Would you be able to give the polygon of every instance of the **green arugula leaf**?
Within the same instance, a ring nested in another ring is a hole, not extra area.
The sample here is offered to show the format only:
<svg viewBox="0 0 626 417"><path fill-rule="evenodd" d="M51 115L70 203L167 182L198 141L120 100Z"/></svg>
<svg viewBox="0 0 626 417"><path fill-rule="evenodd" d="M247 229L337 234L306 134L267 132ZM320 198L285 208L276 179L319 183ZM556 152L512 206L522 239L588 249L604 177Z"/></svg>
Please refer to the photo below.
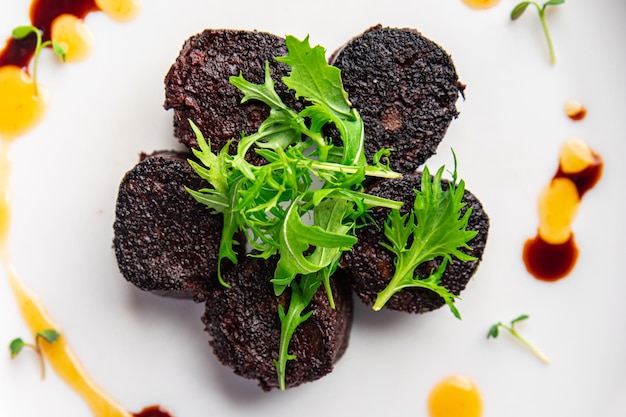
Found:
<svg viewBox="0 0 626 417"><path fill-rule="evenodd" d="M281 324L281 331L278 360L273 360L277 371L277 376L281 391L286 389L286 369L288 360L295 360L296 356L288 353L289 344L294 333L298 326L307 320L313 314L313 310L303 314L303 313L310 303L322 281L317 274L309 274L301 277L299 281L292 282L291 289L292 290L289 307L286 313L283 307L279 304L278 312Z"/></svg>
<svg viewBox="0 0 626 417"><path fill-rule="evenodd" d="M462 216L461 209L466 205L462 201L464 193L464 181L456 185L452 182L446 191L442 190L441 181L444 167L440 168L432 180L427 166L422 175L421 190L416 191L413 211L402 216L398 210L392 210L385 225L385 235L390 243L381 242L382 245L396 255L394 275L386 288L379 293L373 307L374 311L381 309L392 296L403 289L413 287L422 287L432 290L441 296L456 317L461 318L453 303L454 295L438 283L448 263L453 261L453 257L461 261L469 261L475 258L465 253L460 249L470 249L468 242L476 236L477 231L467 230L467 224L472 211L468 208ZM443 258L440 267L426 278L415 277L415 270L420 264L438 258Z"/></svg>
<svg viewBox="0 0 626 417"><path fill-rule="evenodd" d="M292 36L286 36L286 44L289 52L287 56L276 59L290 66L292 70L289 76L283 78L283 83L295 91L297 97L303 97L314 104L305 109L300 115L311 119L312 129L319 132L323 126L330 122L334 123L340 132L345 149L342 162L347 165L365 165L365 158L363 144L364 129L362 120L357 111L351 107L347 94L343 87L339 68L328 65L325 55L325 50L320 46L311 48L307 37L301 41Z"/></svg>
<svg viewBox="0 0 626 417"><path fill-rule="evenodd" d="M314 273L329 265L336 257L332 250L330 254L324 249L347 250L356 242L356 238L346 233L351 228L341 224L346 211L345 207L338 199L321 205L323 211L327 205L333 204L329 216L327 212L325 218L321 220L316 216L314 225L305 225L299 216L296 202L289 208L284 222L281 228L279 240L280 244L279 251L281 255L272 282L274 283L276 295L280 295L285 288L289 285L297 274L305 275ZM317 247L311 255L305 255L311 245ZM320 206L316 206L317 213L320 214Z"/></svg>
<svg viewBox="0 0 626 417"><path fill-rule="evenodd" d="M285 63L291 67L290 75L282 79L284 84L295 91L297 97L303 97L316 104L313 108L326 113L332 113L338 116L352 117L352 109L342 83L339 68L328 65L325 54L325 50L320 46L310 47L308 35L302 42L292 36L287 36L285 40L289 55L282 57L278 57L277 61Z"/></svg>
<svg viewBox="0 0 626 417"><path fill-rule="evenodd" d="M270 108L275 110L278 109L287 113L292 112L282 101L275 90L275 83L270 74L269 62L265 62L265 75L263 84L255 84L245 80L241 72L238 76L231 76L229 80L231 84L239 89L244 95L240 103L244 103L250 100L257 100L267 104Z"/></svg>

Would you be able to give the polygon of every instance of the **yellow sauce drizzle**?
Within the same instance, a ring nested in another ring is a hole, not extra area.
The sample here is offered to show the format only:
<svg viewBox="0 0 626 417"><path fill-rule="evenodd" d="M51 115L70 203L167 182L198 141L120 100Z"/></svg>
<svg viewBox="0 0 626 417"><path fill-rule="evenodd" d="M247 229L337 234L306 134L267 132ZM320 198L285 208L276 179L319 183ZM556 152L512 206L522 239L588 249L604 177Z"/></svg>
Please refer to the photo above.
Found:
<svg viewBox="0 0 626 417"><path fill-rule="evenodd" d="M541 192L538 204L539 220L538 235L546 242L553 244L565 243L572 235L571 226L577 213L580 202L579 192L573 180L566 177L556 177ZM583 171L589 167L597 164L597 157L588 145L578 138L571 138L564 142L560 150L559 163L562 172L566 174L576 174Z"/></svg>
<svg viewBox="0 0 626 417"><path fill-rule="evenodd" d="M132 20L138 15L142 5L142 0L95 0L96 5L113 20L121 21L122 22Z"/></svg>
<svg viewBox="0 0 626 417"><path fill-rule="evenodd" d="M91 54L94 43L94 38L90 30L83 20L69 14L62 14L54 19L51 25L51 35L54 40L62 45L65 52L65 62L76 62L84 60Z"/></svg>
<svg viewBox="0 0 626 417"><path fill-rule="evenodd" d="M428 409L430 417L480 417L482 414L482 402L480 393L472 380L466 376L458 375L453 375L442 380L434 386L428 398Z"/></svg>
<svg viewBox="0 0 626 417"><path fill-rule="evenodd" d="M84 399L96 417L132 417L130 413L113 400L94 383L82 366L56 323L52 321L38 297L23 284L10 262L7 245L11 214L9 187L10 161L9 152L10 140L2 139L0 143L0 260L3 264L20 311L26 324L33 335L45 329L56 329L61 335L53 344L42 341L40 346L43 353L51 366L59 376Z"/></svg>
<svg viewBox="0 0 626 417"><path fill-rule="evenodd" d="M465 4L471 8L476 9L485 9L493 7L498 4L500 0L462 0Z"/></svg>
<svg viewBox="0 0 626 417"><path fill-rule="evenodd" d="M0 66L0 137L10 139L18 137L26 133L41 121L47 109L48 100L45 91L40 85L36 86L32 78L25 70L12 65Z"/></svg>
<svg viewBox="0 0 626 417"><path fill-rule="evenodd" d="M47 329L53 329L60 333L59 339L52 343L41 341L40 348L42 353L56 373L76 392L83 398L96 417L132 417L133 415L112 399L94 383L78 360L58 325L53 322L39 298L24 285L9 258L8 241L11 219L11 207L9 185L11 162L9 153L11 144L14 139L23 135L39 123L46 111L48 102L45 92L33 79L26 70L12 65L0 66L0 261L3 265L19 309L27 326L33 335ZM70 15L61 15L51 24L52 38L62 44L66 52L66 60L70 62L84 59L90 54L93 44L93 37L83 20ZM141 0L95 0L99 8L114 20L125 21L133 19L140 12Z"/></svg>

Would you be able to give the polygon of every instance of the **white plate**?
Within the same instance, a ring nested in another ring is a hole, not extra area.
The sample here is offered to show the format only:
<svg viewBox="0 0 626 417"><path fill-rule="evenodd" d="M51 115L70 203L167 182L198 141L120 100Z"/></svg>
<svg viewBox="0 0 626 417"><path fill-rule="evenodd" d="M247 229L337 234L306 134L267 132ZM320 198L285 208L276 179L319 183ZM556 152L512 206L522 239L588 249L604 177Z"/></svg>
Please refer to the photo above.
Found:
<svg viewBox="0 0 626 417"><path fill-rule="evenodd" d="M485 417L526 417L530 416L609 417L624 415L626 390L626 305L623 301L626 285L623 269L626 201L622 194L626 173L624 136L626 53L625 1L570 1L547 12L559 62L551 68L537 13L531 8L515 23L508 18L515 1L505 0L491 10L471 10L459 0L315 1L236 1L148 0L137 20L122 25L98 12L85 19L98 41L92 56L82 64L62 65L44 50L38 77L50 92L51 105L43 124L14 143L12 182L14 213L10 243L13 262L25 283L39 295L96 382L132 412L151 404L162 404L180 417L208 415L255 416L372 415L425 416L428 391L441 377L459 373L472 377L482 391ZM176 147L172 134L172 115L163 109L163 78L185 38L205 28L255 29L309 38L331 51L376 22L387 26L414 27L444 47L453 57L461 80L467 84L466 98L430 166L451 163L450 147L458 154L460 175L483 203L492 221L484 262L457 304L464 318L459 322L445 309L421 316L373 312L358 305L349 349L331 376L286 392L263 393L254 382L237 377L214 358L201 323L202 306L141 293L123 280L117 269L111 245L115 201L119 179L136 163L139 152ZM573 227L581 253L576 269L565 280L550 284L537 281L524 270L520 248L537 226L536 199L556 168L558 147L569 136L580 136L605 158L604 177L585 197ZM28 353L11 361L7 350L0 358L0 416L87 416L91 414L80 398L51 372L40 382L36 358ZM550 365L543 364L509 337L487 340L485 334L492 323L512 319L523 312L532 317L518 329L553 358ZM0 344L27 334L4 276L0 279ZM27 23L28 0L17 0L4 3L0 17L0 37L7 38L14 26ZM563 115L562 104L573 96L590 110L582 122L573 122Z"/></svg>

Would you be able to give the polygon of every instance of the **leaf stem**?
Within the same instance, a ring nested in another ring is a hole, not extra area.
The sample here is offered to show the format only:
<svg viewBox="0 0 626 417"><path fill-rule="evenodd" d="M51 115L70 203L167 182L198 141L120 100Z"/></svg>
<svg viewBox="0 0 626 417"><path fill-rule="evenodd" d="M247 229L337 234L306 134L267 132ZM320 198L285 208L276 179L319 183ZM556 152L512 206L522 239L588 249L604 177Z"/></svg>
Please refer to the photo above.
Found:
<svg viewBox="0 0 626 417"><path fill-rule="evenodd" d="M392 179L399 178L403 175L393 171L382 170L376 167L372 166L358 167L360 166L351 166L326 162L321 162L312 160L310 165L313 169L352 174L356 173L360 169L364 168L367 176Z"/></svg>
<svg viewBox="0 0 626 417"><path fill-rule="evenodd" d="M545 7L541 8L535 3L539 11L540 20L541 22L546 39L548 46L551 66L556 64L556 57L553 43L549 29L547 23L545 16Z"/></svg>
<svg viewBox="0 0 626 417"><path fill-rule="evenodd" d="M396 271L384 290L383 290L376 295L376 300L371 310L378 311L383 308L392 297L403 289L410 287L415 287L419 286L415 280L410 280L409 283L402 283L406 276L413 276L413 272L415 271L415 267L412 267L409 263L408 268Z"/></svg>
<svg viewBox="0 0 626 417"><path fill-rule="evenodd" d="M533 344L523 337L515 330L514 326L508 326L500 323L500 326L509 332L515 339L526 347L541 360L545 363L549 363L551 362L549 358Z"/></svg>
<svg viewBox="0 0 626 417"><path fill-rule="evenodd" d="M284 391L286 388L286 368L288 360L296 359L294 356L289 354L288 351L291 339L299 321L302 312L305 306L301 305L296 305L296 303L291 303L287 312L283 317L281 314L281 331L279 345L279 353L278 358L275 363L280 390Z"/></svg>
<svg viewBox="0 0 626 417"><path fill-rule="evenodd" d="M511 321L510 325L506 325L501 322L499 322L491 326L487 335L487 338L497 338L499 334L498 328L501 328L507 331L519 342L528 349L536 356L542 361L547 364L551 362L549 358L540 350L533 344L523 337L516 331L515 326L520 321L528 319L529 316L524 314Z"/></svg>
<svg viewBox="0 0 626 417"><path fill-rule="evenodd" d="M35 339L35 344L34 349L39 359L41 370L41 379L43 380L45 379L46 371L45 363L42 350L41 349L39 341L39 335L37 335Z"/></svg>

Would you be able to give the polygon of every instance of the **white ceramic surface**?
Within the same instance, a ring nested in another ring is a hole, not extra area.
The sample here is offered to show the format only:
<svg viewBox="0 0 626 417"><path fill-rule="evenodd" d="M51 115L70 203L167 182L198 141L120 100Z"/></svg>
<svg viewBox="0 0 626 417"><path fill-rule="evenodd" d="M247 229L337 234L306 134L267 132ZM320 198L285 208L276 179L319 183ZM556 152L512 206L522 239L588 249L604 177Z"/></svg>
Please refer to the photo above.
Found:
<svg viewBox="0 0 626 417"><path fill-rule="evenodd" d="M547 12L558 59L555 67L548 65L547 50L535 10L530 9L515 23L508 16L516 1L504 0L490 10L471 10L459 0L320 0L308 2L296 0L236 1L148 0L137 20L118 24L99 12L85 19L97 39L96 49L85 63L63 65L44 52L38 77L50 92L51 104L43 124L14 143L12 182L14 213L10 242L12 259L24 282L39 295L95 381L132 412L151 404L162 404L180 417L215 416L332 416L361 415L426 416L426 398L431 387L444 376L459 373L471 376L480 388L484 403L484 417L615 417L624 415L626 352L624 249L626 199L622 196L626 176L624 128L626 81L626 3L622 0L588 1L572 0ZM467 84L466 98L430 166L451 163L450 147L458 154L460 176L483 203L492 221L489 240L482 265L457 304L464 319L458 322L445 308L423 316L371 311L358 303L349 350L331 375L287 392L263 393L254 382L237 377L214 358L200 320L202 305L144 294L125 282L117 270L111 243L115 201L119 179L136 163L139 152L178 147L172 135L172 115L163 109L163 79L185 38L205 28L254 29L309 38L331 51L377 22L387 26L414 27L444 47L453 56L461 81ZM605 158L604 178L584 199L573 227L580 250L579 262L569 277L552 285L535 280L524 270L520 248L537 226L536 201L540 190L555 172L559 145L569 136L580 136ZM51 372L44 382L39 379L37 360L29 353L10 361L8 349L0 357L0 416L90 416L82 400ZM542 363L505 334L497 340L485 339L491 323L512 319L523 312L532 317L518 329L553 358L550 366ZM27 334L4 276L0 276L0 345ZM3 0L0 15L0 38L7 38L14 26L27 23L28 0ZM573 122L563 115L562 105L569 97L579 99L590 111L582 122Z"/></svg>

